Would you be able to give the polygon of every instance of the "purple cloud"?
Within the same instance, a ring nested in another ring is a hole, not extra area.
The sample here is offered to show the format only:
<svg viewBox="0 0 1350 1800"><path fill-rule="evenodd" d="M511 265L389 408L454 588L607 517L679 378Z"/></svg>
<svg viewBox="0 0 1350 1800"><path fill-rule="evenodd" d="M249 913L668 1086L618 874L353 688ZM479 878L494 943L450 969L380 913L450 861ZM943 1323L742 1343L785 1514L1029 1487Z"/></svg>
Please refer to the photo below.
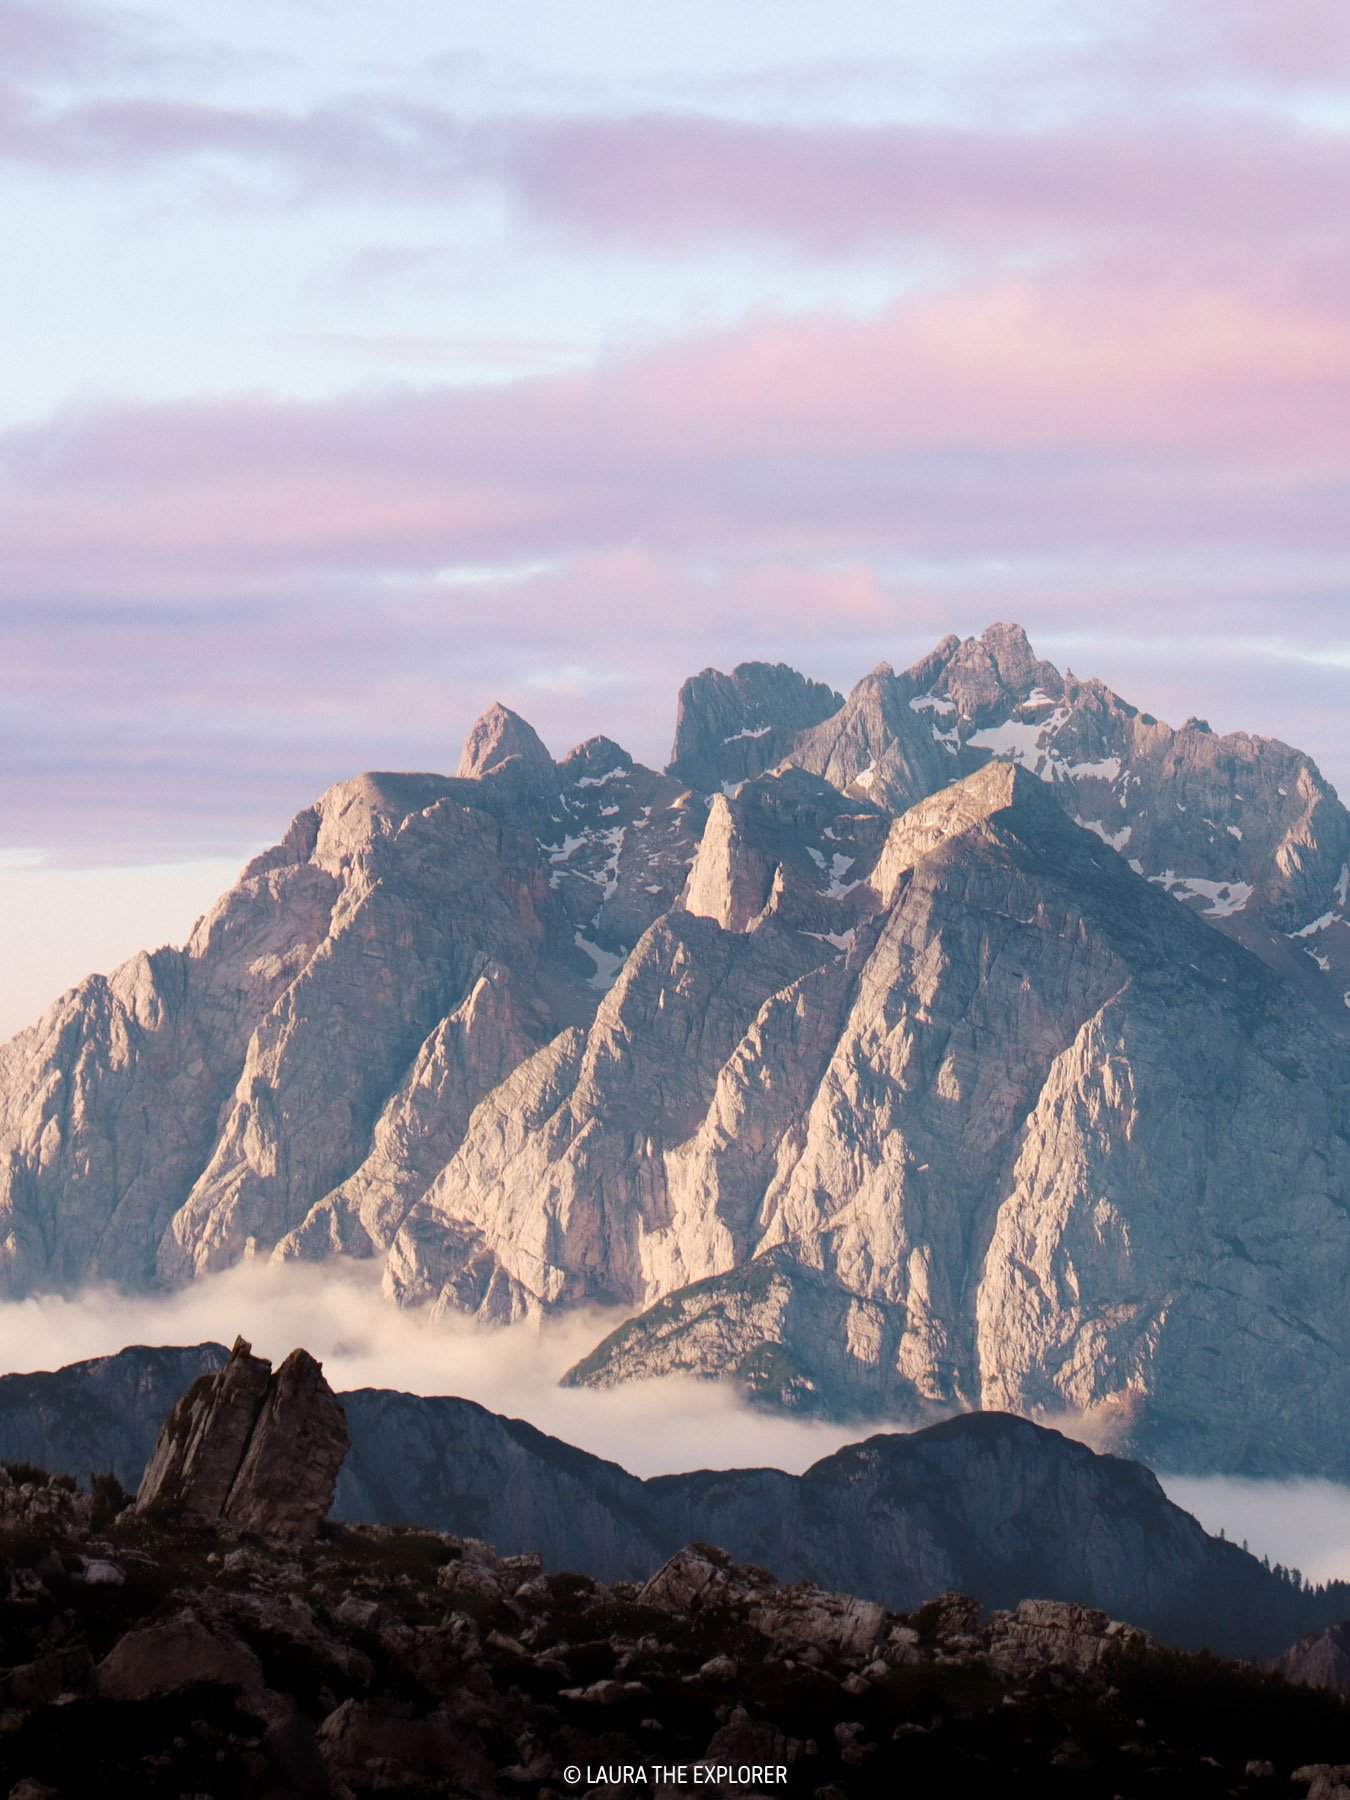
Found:
<svg viewBox="0 0 1350 1800"><path fill-rule="evenodd" d="M664 253L710 243L783 245L802 256L898 258L924 252L1024 265L1112 255L1210 277L1257 261L1322 288L1330 272L1345 291L1350 262L1338 223L1350 207L1350 173L1337 136L1276 115L1216 107L1209 115L1158 118L1107 102L1099 115L1029 129L1006 124L793 125L696 113L478 119L396 97L345 97L305 111L174 98L99 98L56 108L12 90L0 111L0 156L53 169L88 171L113 179L161 167L225 161L291 201L377 197L417 205L488 191L501 193L521 219L542 232Z"/></svg>
<svg viewBox="0 0 1350 1800"><path fill-rule="evenodd" d="M56 75L67 77L122 65L134 55L138 39L128 15L109 8L63 4L58 0L43 0L40 5L21 0L0 0L0 68L9 80Z"/></svg>

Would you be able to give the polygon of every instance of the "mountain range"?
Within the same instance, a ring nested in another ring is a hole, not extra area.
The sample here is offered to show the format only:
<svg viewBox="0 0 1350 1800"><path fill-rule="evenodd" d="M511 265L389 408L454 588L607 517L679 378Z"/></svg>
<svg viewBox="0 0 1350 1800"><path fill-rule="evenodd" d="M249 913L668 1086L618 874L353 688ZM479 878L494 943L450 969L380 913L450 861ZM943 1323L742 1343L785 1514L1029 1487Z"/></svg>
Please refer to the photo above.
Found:
<svg viewBox="0 0 1350 1800"><path fill-rule="evenodd" d="M599 737L556 762L524 719L495 705L470 730L456 774L365 774L328 790L200 921L185 949L160 949L78 985L0 1051L0 1291L11 1297L103 1279L143 1290L182 1283L247 1258L380 1257L389 1299L495 1323L600 1303L631 1313L568 1377L599 1386L676 1371L735 1381L760 1403L844 1416L931 1418L969 1407L1093 1419L1146 1459L1177 1469L1350 1475L1350 817L1308 755L1268 739L1167 724L1036 656L1020 627L998 624L976 639L949 638L907 672L878 667L846 697L779 664L702 672L681 688L671 764L658 773Z"/></svg>
<svg viewBox="0 0 1350 1800"><path fill-rule="evenodd" d="M606 1581L643 1580L690 1542L707 1542L786 1581L806 1580L905 1612L953 1589L976 1596L987 1609L1047 1598L1101 1609L1183 1648L1205 1646L1230 1655L1267 1656L1350 1613L1350 1586L1306 1589L1292 1571L1272 1570L1233 1543L1211 1537L1165 1494L1150 1470L1007 1414L962 1415L911 1434L875 1434L818 1461L799 1477L774 1468L708 1470L641 1479L610 1462L468 1400L363 1388L339 1396L352 1444L338 1479L332 1517L347 1523L412 1526L490 1541L503 1554L539 1553L548 1567L579 1570ZM134 1348L53 1371L0 1377L0 1463L44 1468L84 1480L108 1470L135 1493L167 1412L184 1386L224 1367L230 1356L222 1344Z"/></svg>
<svg viewBox="0 0 1350 1800"><path fill-rule="evenodd" d="M1156 1795L1159 1800L1342 1800L1350 1729L1344 1624L1307 1634L1269 1669L1175 1648L1103 1609L1041 1595L1004 1609L952 1590L900 1609L777 1574L695 1540L634 1580L545 1567L538 1551L494 1548L462 1521L495 1520L514 1541L532 1509L553 1543L591 1547L607 1567L641 1559L641 1541L710 1520L800 1565L857 1571L871 1591L904 1592L958 1568L995 1594L1082 1578L1106 1601L1163 1613L1189 1638L1264 1646L1285 1620L1311 1621L1346 1599L1345 1587L1314 1592L1204 1533L1164 1499L1150 1473L1008 1416L959 1417L908 1438L874 1437L794 1478L767 1469L635 1483L622 1470L459 1401L355 1393L344 1409L303 1347L274 1371L239 1339L222 1370L199 1375L166 1418L134 1506L107 1472L88 1485L21 1461L0 1462L0 1784L13 1800L92 1792L333 1800L388 1796L545 1800L563 1791L764 1794L792 1785L828 1797L996 1791L1012 1800ZM145 1351L0 1383L0 1438L67 1431L81 1456L115 1408L141 1380L156 1388L177 1368L226 1362L221 1345ZM347 1523L323 1516L356 1413L368 1471L399 1483L429 1450L427 1498L445 1525Z"/></svg>

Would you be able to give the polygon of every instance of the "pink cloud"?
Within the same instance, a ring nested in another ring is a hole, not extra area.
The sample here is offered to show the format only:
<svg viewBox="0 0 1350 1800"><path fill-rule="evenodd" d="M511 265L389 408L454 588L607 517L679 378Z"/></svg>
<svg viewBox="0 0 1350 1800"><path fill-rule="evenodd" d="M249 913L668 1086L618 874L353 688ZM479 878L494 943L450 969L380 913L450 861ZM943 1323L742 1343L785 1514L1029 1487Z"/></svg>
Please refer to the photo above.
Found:
<svg viewBox="0 0 1350 1800"><path fill-rule="evenodd" d="M1185 6L1172 5L1169 0L1154 0L1130 14L1102 7L1100 17L1106 39L1126 48L1133 64L1150 79L1197 77L1211 82L1238 76L1267 87L1331 87L1350 75L1350 14L1340 0L1284 0L1277 8L1261 0L1188 0Z"/></svg>
<svg viewBox="0 0 1350 1800"><path fill-rule="evenodd" d="M403 389L314 404L248 398L81 411L0 437L0 593L218 593L227 585L263 593L316 574L429 572L452 564L574 556L626 541L722 560L784 553L821 559L894 551L946 558L1096 545L1147 548L1200 543L1345 548L1350 520L1341 496L1350 470L1350 321L1339 309L1262 293L1133 280L1109 270L1097 279L1027 280L911 298L872 320L772 320L603 362L590 371L472 388Z"/></svg>

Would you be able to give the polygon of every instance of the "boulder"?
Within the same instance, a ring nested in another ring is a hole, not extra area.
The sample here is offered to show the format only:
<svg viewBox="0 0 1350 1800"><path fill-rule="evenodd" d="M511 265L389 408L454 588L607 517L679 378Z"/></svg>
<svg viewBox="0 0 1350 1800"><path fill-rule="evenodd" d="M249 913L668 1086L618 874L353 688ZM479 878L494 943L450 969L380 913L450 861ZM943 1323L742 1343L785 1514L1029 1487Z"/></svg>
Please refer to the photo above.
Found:
<svg viewBox="0 0 1350 1800"><path fill-rule="evenodd" d="M4 1467L0 1464L0 1526L39 1530L53 1537L67 1537L88 1526L90 1515L90 1498L53 1479L16 1481Z"/></svg>
<svg viewBox="0 0 1350 1800"><path fill-rule="evenodd" d="M367 1778L377 1770L390 1788L405 1785L411 1773L437 1771L455 1778L457 1792L478 1793L495 1786L493 1765L476 1740L443 1710L428 1713L412 1705L390 1699L368 1702L348 1698L323 1721L317 1732L318 1748L328 1769L335 1774L359 1773Z"/></svg>
<svg viewBox="0 0 1350 1800"><path fill-rule="evenodd" d="M802 1582L779 1590L749 1611L749 1621L782 1651L794 1654L813 1648L841 1658L863 1659L879 1642L887 1624L886 1610L877 1603L822 1590L809 1583Z"/></svg>
<svg viewBox="0 0 1350 1800"><path fill-rule="evenodd" d="M736 1565L725 1551L702 1543L694 1543L673 1555L639 1590L638 1597L644 1603L675 1613L697 1610L704 1606L743 1601L777 1586L776 1580L764 1571L746 1565Z"/></svg>
<svg viewBox="0 0 1350 1800"><path fill-rule="evenodd" d="M1297 1784L1306 1784L1309 1789L1305 1800L1350 1800L1350 1765L1310 1764L1294 1769L1290 1779Z"/></svg>
<svg viewBox="0 0 1350 1800"><path fill-rule="evenodd" d="M201 1684L234 1688L262 1688L262 1668L257 1657L240 1639L209 1628L191 1611L186 1609L172 1617L125 1634L97 1667L97 1691L102 1700L145 1701L161 1698Z"/></svg>
<svg viewBox="0 0 1350 1800"><path fill-rule="evenodd" d="M1350 1623L1338 1623L1302 1639L1276 1659L1272 1666L1290 1680L1304 1685L1327 1688L1343 1694L1350 1693Z"/></svg>
<svg viewBox="0 0 1350 1800"><path fill-rule="evenodd" d="M83 1645L53 1651L30 1663L12 1668L0 1681L0 1708L22 1708L52 1703L62 1695L87 1695L93 1691L95 1683L95 1667L91 1652Z"/></svg>
<svg viewBox="0 0 1350 1800"><path fill-rule="evenodd" d="M1058 1663L1082 1671L1092 1668L1106 1652L1131 1640L1141 1643L1152 1642L1147 1633L1117 1621L1111 1621L1104 1611L1053 1600L1029 1600L1021 1602L1013 1613L995 1612L990 1621L989 1657L996 1665L1011 1670L1028 1670Z"/></svg>

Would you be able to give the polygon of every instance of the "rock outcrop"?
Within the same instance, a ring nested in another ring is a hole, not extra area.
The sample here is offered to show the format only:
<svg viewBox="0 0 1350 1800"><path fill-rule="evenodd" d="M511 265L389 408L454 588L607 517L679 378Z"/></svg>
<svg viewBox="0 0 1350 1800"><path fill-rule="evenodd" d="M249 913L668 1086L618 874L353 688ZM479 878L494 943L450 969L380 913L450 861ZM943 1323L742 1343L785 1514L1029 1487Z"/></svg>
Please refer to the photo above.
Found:
<svg viewBox="0 0 1350 1800"><path fill-rule="evenodd" d="M1306 1636L1275 1658L1271 1666L1291 1681L1350 1695L1350 1622L1340 1621L1323 1630Z"/></svg>
<svg viewBox="0 0 1350 1800"><path fill-rule="evenodd" d="M787 666L751 662L739 665L728 674L709 668L683 683L678 698L670 772L696 789L713 792L769 770L791 751L796 735L837 713L843 698L824 684L809 680Z"/></svg>
<svg viewBox="0 0 1350 1800"><path fill-rule="evenodd" d="M0 1052L0 1293L182 1283L250 1257L380 1259L390 1299L497 1322L597 1302L624 1304L637 1323L579 1367L576 1379L609 1383L676 1370L740 1382L760 1400L841 1416L981 1405L1038 1414L1104 1409L1128 1424L1133 1448L1174 1468L1350 1475L1350 1230L1343 1202L1350 1185L1350 817L1306 754L1268 740L1164 723L1037 657L1018 627L998 624L976 639L949 638L907 671L880 666L845 698L780 666L704 672L683 687L672 767L654 772L602 737L556 761L520 717L496 705L471 730L457 774L366 774L329 790L248 868L181 950L160 950L75 988Z"/></svg>
<svg viewBox="0 0 1350 1800"><path fill-rule="evenodd" d="M473 726L463 748L456 774L460 780L494 779L520 786L533 786L541 795L551 792L555 783L554 762L535 730L517 714L499 703L494 703Z"/></svg>
<svg viewBox="0 0 1350 1800"><path fill-rule="evenodd" d="M137 1507L142 1512L171 1514L208 1525L223 1524L287 1542L312 1539L331 1507L340 1468L350 1444L344 1411L324 1379L320 1365L304 1349L293 1350L276 1371L240 1337L221 1371L201 1376L175 1406L165 1422L138 1488Z"/></svg>

